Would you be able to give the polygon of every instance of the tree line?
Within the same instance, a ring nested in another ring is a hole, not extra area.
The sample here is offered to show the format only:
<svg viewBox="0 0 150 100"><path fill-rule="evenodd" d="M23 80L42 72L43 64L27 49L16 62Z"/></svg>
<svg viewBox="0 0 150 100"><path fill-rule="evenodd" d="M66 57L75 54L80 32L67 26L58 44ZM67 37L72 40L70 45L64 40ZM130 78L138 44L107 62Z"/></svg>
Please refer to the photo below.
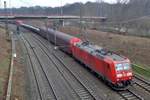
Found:
<svg viewBox="0 0 150 100"><path fill-rule="evenodd" d="M65 15L80 15L80 11L82 11L82 15L85 16L102 16L107 17L114 21L120 21L129 19L136 18L144 16L146 16L150 15L150 0L117 0L117 2L113 4L108 3L104 2L105 1L98 3L100 2L88 2L84 4L83 3L79 3L67 4L62 7L64 16ZM55 8L49 7L45 7L35 6L33 7L25 7L17 8L7 9L7 13L9 13L12 11L13 14L26 14L43 15L60 15L61 11L61 7L53 7ZM4 9L0 9L0 14L4 14Z"/></svg>
<svg viewBox="0 0 150 100"><path fill-rule="evenodd" d="M71 15L94 16L98 16L107 17L108 19L109 20L105 23L100 25L105 27L102 27L100 28L106 28L107 31L109 29L114 31L118 30L122 32L122 31L127 33L134 34L142 36L146 36L149 35L150 37L150 17L149 19L150 13L150 0L115 0L118 2L111 4L113 3L108 3L103 1L105 0L96 0L101 2L88 2L84 4L83 3L79 3L67 4L62 7L40 7L42 6L27 7L15 8L9 9L8 7L7 12L8 14L12 12L12 14L18 15L61 15L61 8L63 11L63 15ZM0 14L5 14L5 10L4 9L0 9ZM97 26L101 26L99 25L94 25Z"/></svg>

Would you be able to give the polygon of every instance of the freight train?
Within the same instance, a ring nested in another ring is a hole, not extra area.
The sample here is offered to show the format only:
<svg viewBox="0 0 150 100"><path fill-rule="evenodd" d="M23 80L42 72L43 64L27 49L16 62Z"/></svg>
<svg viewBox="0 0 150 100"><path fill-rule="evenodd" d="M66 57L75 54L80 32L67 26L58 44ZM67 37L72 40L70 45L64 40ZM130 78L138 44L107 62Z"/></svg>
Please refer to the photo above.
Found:
<svg viewBox="0 0 150 100"><path fill-rule="evenodd" d="M47 39L54 44L55 43L56 45L61 47L60 49L70 54L76 59L81 62L90 69L96 73L110 86L114 89L117 90L123 90L127 88L127 87L131 85L133 76L130 60L129 59L125 57L108 50L105 49L99 46L93 44L89 42L85 42L78 38L52 29L44 29L33 27L29 25L21 23L19 23L20 26L37 33L39 35L46 39Z"/></svg>

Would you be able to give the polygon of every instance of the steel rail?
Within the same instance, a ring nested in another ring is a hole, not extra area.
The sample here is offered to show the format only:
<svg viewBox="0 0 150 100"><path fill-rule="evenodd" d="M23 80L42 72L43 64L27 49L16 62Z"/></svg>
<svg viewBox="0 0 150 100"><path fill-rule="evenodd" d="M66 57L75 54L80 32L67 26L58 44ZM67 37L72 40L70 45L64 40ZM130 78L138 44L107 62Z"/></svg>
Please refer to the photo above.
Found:
<svg viewBox="0 0 150 100"><path fill-rule="evenodd" d="M146 91L150 93L150 83L149 83L146 81L137 76L134 76L134 80L133 78L135 84L142 88Z"/></svg>
<svg viewBox="0 0 150 100"><path fill-rule="evenodd" d="M26 47L27 55L28 55L31 66L31 68L33 72L34 77L36 82L37 87L40 98L40 100L44 100L42 98L42 94L40 88L38 79L36 75L36 73L33 66L34 66L33 61L32 63L31 57L29 53L29 50L26 43L25 44L26 40L22 37L22 39L24 43L25 49Z"/></svg>
<svg viewBox="0 0 150 100"><path fill-rule="evenodd" d="M127 100L144 100L144 98L143 98L137 94L128 89L127 90L121 91L116 92L124 99Z"/></svg>
<svg viewBox="0 0 150 100"><path fill-rule="evenodd" d="M37 57L37 55L34 49L32 48L32 46L29 41L26 38L24 38L24 41L26 41L32 49L32 50L35 56L35 55L39 63L41 68L49 85L50 89L52 90L54 97L54 99L56 99L57 100L57 97L54 91L53 91L53 87L52 87L49 79L45 71L44 70L40 61L39 58ZM42 93L39 88L40 94L41 95L41 100L44 100L43 98L45 98L43 97ZM38 83L38 87L40 87ZM30 59L32 58L30 57ZM33 64L32 64L33 65ZM33 67L33 66L32 66ZM34 72L35 73L35 72Z"/></svg>

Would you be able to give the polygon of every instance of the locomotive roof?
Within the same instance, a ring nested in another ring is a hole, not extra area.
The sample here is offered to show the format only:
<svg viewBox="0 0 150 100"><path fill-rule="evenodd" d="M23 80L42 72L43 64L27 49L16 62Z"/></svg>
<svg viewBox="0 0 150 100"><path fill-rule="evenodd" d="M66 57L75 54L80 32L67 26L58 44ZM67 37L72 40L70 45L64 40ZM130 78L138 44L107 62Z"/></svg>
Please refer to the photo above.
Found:
<svg viewBox="0 0 150 100"><path fill-rule="evenodd" d="M125 58L119 55L114 53L114 52L109 51L103 48L96 45L94 45L88 42L81 42L77 44L78 47L85 50L86 51L93 55L95 55L99 57L103 58L107 56L116 61L123 61Z"/></svg>

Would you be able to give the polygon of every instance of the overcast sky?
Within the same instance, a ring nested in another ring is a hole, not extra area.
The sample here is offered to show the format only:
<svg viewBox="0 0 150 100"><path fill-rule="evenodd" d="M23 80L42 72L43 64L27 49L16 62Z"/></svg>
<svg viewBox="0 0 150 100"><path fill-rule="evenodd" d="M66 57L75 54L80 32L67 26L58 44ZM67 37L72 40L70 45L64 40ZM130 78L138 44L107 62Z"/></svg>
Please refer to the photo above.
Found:
<svg viewBox="0 0 150 100"><path fill-rule="evenodd" d="M2 8L3 7L3 3L4 1L8 2L8 6L13 7L18 7L16 8L23 6L28 6L26 7L38 5L43 6L49 6L54 7L64 5L68 3L71 4L69 3L79 2L83 2L84 3L88 1L90 1L94 2L99 0L0 0L0 7ZM115 1L117 0L104 0L102 1L110 2L110 3Z"/></svg>

